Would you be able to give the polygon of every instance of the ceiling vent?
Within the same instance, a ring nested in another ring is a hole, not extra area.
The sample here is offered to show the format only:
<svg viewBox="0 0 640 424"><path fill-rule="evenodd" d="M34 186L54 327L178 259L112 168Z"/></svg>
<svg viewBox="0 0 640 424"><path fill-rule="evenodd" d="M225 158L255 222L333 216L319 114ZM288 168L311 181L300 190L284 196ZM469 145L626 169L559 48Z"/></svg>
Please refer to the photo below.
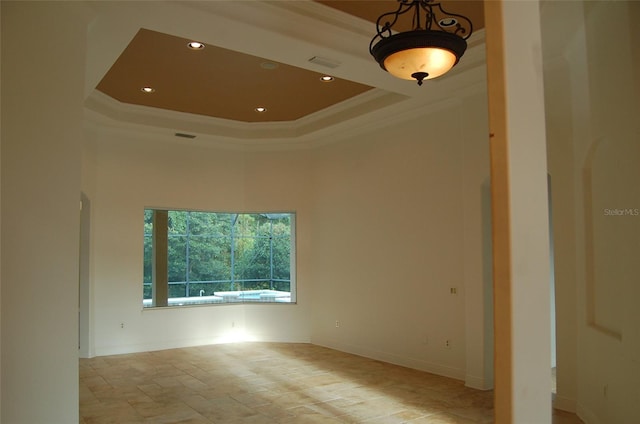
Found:
<svg viewBox="0 0 640 424"><path fill-rule="evenodd" d="M196 135L189 134L185 133L178 133L180 132L176 133L175 134L176 137L180 137L189 139L193 139L196 138Z"/></svg>
<svg viewBox="0 0 640 424"><path fill-rule="evenodd" d="M326 67L333 69L337 68L341 63L335 60L330 59L317 56L311 57L308 61L314 64Z"/></svg>

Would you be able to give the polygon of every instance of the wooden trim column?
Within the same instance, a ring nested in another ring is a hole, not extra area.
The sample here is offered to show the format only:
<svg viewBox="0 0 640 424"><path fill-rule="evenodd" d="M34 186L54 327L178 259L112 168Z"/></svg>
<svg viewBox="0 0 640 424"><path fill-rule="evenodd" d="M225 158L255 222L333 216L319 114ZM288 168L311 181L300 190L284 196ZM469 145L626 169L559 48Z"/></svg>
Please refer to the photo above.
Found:
<svg viewBox="0 0 640 424"><path fill-rule="evenodd" d="M152 305L155 307L168 305L168 262L167 258L168 252L168 211L164 210L153 210L153 231L152 254L153 258L152 267Z"/></svg>
<svg viewBox="0 0 640 424"><path fill-rule="evenodd" d="M538 0L516 1L491 0L484 3L485 11L491 163L494 298L494 351L495 423L551 423L550 308L549 275L549 249L546 150L539 5Z"/></svg>
<svg viewBox="0 0 640 424"><path fill-rule="evenodd" d="M494 423L510 423L513 414L511 373L512 365L511 344L511 262L509 232L510 225L509 202L508 149L507 142L505 84L503 48L502 5L501 1L485 1L485 12L489 110L491 187L493 269L494 337Z"/></svg>

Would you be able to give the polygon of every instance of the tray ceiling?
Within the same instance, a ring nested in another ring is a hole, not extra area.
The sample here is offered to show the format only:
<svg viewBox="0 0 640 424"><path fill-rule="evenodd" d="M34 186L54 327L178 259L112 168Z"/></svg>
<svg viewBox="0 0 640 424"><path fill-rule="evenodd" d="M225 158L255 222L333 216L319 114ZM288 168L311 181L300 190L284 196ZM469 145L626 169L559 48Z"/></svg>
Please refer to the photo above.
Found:
<svg viewBox="0 0 640 424"><path fill-rule="evenodd" d="M121 103L150 107L241 122L281 122L294 121L326 109L374 89L372 85L337 77L331 82L320 81L322 76L331 74L331 68L325 66L326 74L282 63L267 57L261 57L235 51L231 48L207 44L207 40L194 40L149 29L141 28L95 88ZM395 0L367 1L322 1L315 2L336 10L371 23L371 36L375 30L374 22L381 13L393 10L398 6ZM446 10L467 15L474 21L475 30L483 26L482 1L457 1L441 2ZM203 41L206 47L193 51L186 46L189 41ZM381 71L371 58L371 72ZM145 94L141 89L147 86L153 88L154 92ZM256 107L264 107L267 111L260 113L256 111ZM369 45L363 45L362 49L367 50Z"/></svg>

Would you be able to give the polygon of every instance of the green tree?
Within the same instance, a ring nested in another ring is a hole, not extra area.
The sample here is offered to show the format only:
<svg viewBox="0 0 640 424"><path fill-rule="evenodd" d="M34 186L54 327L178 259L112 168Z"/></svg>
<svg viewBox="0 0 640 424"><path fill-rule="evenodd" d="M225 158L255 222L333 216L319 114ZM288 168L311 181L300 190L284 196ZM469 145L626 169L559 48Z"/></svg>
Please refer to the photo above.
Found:
<svg viewBox="0 0 640 424"><path fill-rule="evenodd" d="M291 288L289 283L274 283L272 279L283 280L290 280L290 254L291 220L289 214L238 214L185 211L168 211L168 249L167 253L168 267L169 297L198 296L201 292L208 295L216 291L259 289L272 287L287 291ZM153 210L145 210L144 230L144 298L151 298ZM247 281L241 286L233 284L232 280L262 280L260 281Z"/></svg>

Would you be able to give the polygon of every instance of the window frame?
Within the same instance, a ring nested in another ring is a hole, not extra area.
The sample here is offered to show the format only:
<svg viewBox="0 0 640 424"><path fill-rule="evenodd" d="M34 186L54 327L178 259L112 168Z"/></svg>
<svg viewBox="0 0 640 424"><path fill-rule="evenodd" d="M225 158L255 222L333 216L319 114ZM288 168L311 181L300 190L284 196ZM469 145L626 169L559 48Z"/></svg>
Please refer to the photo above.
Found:
<svg viewBox="0 0 640 424"><path fill-rule="evenodd" d="M142 280L143 290L142 303L143 309L208 305L249 304L270 304L289 305L297 303L296 273L296 211L274 212L219 212L185 209L144 207L144 241L143 276ZM228 279L194 281L189 279L190 238L200 236L221 240L228 239L231 262ZM234 268L234 249L239 240L253 240L252 247L260 240L268 240L269 278L238 278L238 269ZM188 224L191 213L228 215L231 219L230 234L193 234L187 223L184 234L170 234L169 213L177 213L186 212ZM176 238L185 237L185 281L169 281L169 241L171 237ZM274 239L288 241L289 278L274 278ZM232 290L212 290L210 295L204 296L202 288L197 296L190 293L190 284L227 284ZM249 216L256 226L252 235L241 234L236 235L235 225L245 216ZM274 227L279 219L287 217L288 234L284 236L274 236ZM171 297L171 285L185 284L185 297ZM256 284L268 282L268 288L248 289L242 285L248 282ZM259 223L266 218L269 225L268 235L260 234L264 222ZM274 282L288 284L288 290L274 290ZM148 232L148 212L152 218L151 233ZM149 281L149 253L151 257L151 281ZM147 297L147 286L151 286L151 298ZM151 248L149 252L149 239L151 239ZM234 284L241 284L238 290Z"/></svg>

